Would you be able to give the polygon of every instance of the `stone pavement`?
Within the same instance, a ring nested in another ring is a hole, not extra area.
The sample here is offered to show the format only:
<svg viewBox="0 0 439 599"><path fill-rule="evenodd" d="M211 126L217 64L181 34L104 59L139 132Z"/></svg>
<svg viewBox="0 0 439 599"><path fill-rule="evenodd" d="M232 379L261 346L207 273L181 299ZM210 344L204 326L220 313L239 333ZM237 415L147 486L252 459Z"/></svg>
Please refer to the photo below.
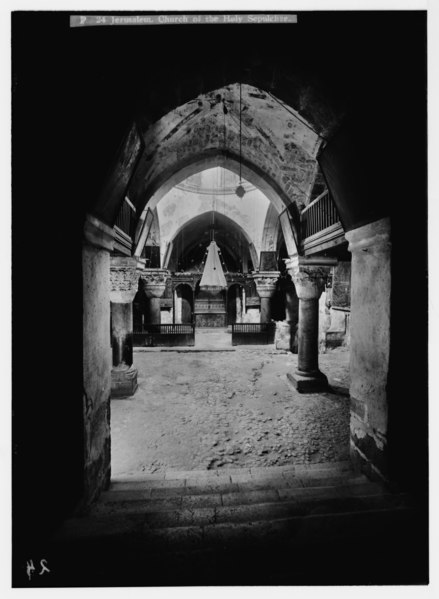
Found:
<svg viewBox="0 0 439 599"><path fill-rule="evenodd" d="M254 348L238 348L233 352L204 352L191 353L169 352L135 352L134 361L138 371L139 388L133 398L112 401L112 477L172 470L212 470L230 468L248 468L333 462L347 460L349 447L349 400L346 395L329 391L322 394L298 394L287 381L286 373L293 370L297 363L297 355L276 351L272 347ZM339 388L349 386L348 366L349 352L334 350L320 356L321 369L328 375L331 384Z"/></svg>

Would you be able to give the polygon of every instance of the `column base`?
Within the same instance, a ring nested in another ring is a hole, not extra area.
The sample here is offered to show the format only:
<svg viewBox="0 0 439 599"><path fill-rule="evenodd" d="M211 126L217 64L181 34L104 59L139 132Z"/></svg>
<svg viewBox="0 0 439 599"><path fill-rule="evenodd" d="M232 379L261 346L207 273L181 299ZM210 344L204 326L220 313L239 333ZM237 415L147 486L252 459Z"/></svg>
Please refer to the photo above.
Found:
<svg viewBox="0 0 439 599"><path fill-rule="evenodd" d="M137 379L137 370L132 365L131 367L122 369L113 368L111 374L111 399L117 399L126 398L132 396L136 391L138 386Z"/></svg>
<svg viewBox="0 0 439 599"><path fill-rule="evenodd" d="M328 390L328 380L325 374L319 371L315 371L311 373L301 373L299 370L294 373L287 373L287 377L294 387L299 393L307 393L322 392Z"/></svg>

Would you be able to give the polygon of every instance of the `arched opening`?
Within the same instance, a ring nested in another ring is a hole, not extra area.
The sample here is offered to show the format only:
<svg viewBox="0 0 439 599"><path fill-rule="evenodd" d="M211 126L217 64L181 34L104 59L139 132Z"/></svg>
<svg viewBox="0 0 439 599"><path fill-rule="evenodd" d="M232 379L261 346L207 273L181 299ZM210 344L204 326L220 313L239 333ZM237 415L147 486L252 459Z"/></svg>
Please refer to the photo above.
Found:
<svg viewBox="0 0 439 599"><path fill-rule="evenodd" d="M258 257L253 243L248 234L233 220L220 212L208 211L193 218L182 225L173 238L170 244L170 249L165 257L164 266L171 271L184 272L203 272L203 262L207 248L213 236L221 252L224 270L232 273L247 272L255 269L258 264Z"/></svg>
<svg viewBox="0 0 439 599"><path fill-rule="evenodd" d="M254 186L267 197L273 206L270 210L270 223L272 223L276 213L281 216L278 220L283 233L289 256L297 254L298 230L299 225L297 208L285 192L279 186L270 175L263 171L261 167L247 161L242 157L220 149L206 149L199 153L180 160L161 172L140 198L138 211L140 215L135 237L135 255L140 255L145 243L149 230L147 218L149 213L154 211L162 198L174 188L190 177L214 167L219 167L235 173ZM268 245L268 236L264 235L264 245ZM288 216L285 212L288 207Z"/></svg>

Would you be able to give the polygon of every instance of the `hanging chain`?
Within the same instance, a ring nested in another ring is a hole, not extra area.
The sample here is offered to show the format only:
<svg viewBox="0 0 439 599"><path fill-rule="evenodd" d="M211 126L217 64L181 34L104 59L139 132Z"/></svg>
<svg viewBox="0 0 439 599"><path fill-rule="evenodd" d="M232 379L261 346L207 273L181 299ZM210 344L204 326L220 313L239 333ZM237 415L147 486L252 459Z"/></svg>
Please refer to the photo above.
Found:
<svg viewBox="0 0 439 599"><path fill-rule="evenodd" d="M240 137L240 142L239 146L240 150L240 184L242 184L241 168L242 154L242 84L240 80L240 108L239 121L240 127L239 131Z"/></svg>

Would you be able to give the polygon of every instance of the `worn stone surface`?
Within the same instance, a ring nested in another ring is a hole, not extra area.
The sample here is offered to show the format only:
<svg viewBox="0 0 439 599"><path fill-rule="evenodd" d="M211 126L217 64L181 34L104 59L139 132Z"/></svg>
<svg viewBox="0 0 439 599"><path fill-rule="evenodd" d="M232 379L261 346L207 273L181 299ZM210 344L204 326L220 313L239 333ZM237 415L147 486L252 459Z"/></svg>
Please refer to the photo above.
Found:
<svg viewBox="0 0 439 599"><path fill-rule="evenodd" d="M113 399L118 398L125 398L133 396L137 389L137 370L131 366L132 367L117 368L113 368L111 374L111 396Z"/></svg>
<svg viewBox="0 0 439 599"><path fill-rule="evenodd" d="M88 503L110 480L110 399L111 376L110 332L109 328L110 314L109 290L110 284L110 256L109 251L85 244L82 258L84 299L83 304L83 376L84 444L85 470L84 475L85 487L84 502Z"/></svg>
<svg viewBox="0 0 439 599"><path fill-rule="evenodd" d="M349 452L349 397L330 393L311 395L299 394L287 383L286 374L297 366L297 356L264 348L211 353L149 352L134 353L134 363L138 370L139 389L132 401L112 403L112 459L113 475L159 472L167 470L196 470L201 471L267 466L303 464L347 460ZM329 373L330 382L337 386L348 386L348 352L340 349L322 355L322 369Z"/></svg>
<svg viewBox="0 0 439 599"><path fill-rule="evenodd" d="M384 219L346 233L352 255L351 342L350 352L351 356L350 365L352 380L350 392L355 408L351 418L351 426L352 448L356 449L382 473L385 468L385 460L383 454L386 445L388 409L387 400L387 384L390 350L390 316L391 270L390 226L389 219Z"/></svg>

